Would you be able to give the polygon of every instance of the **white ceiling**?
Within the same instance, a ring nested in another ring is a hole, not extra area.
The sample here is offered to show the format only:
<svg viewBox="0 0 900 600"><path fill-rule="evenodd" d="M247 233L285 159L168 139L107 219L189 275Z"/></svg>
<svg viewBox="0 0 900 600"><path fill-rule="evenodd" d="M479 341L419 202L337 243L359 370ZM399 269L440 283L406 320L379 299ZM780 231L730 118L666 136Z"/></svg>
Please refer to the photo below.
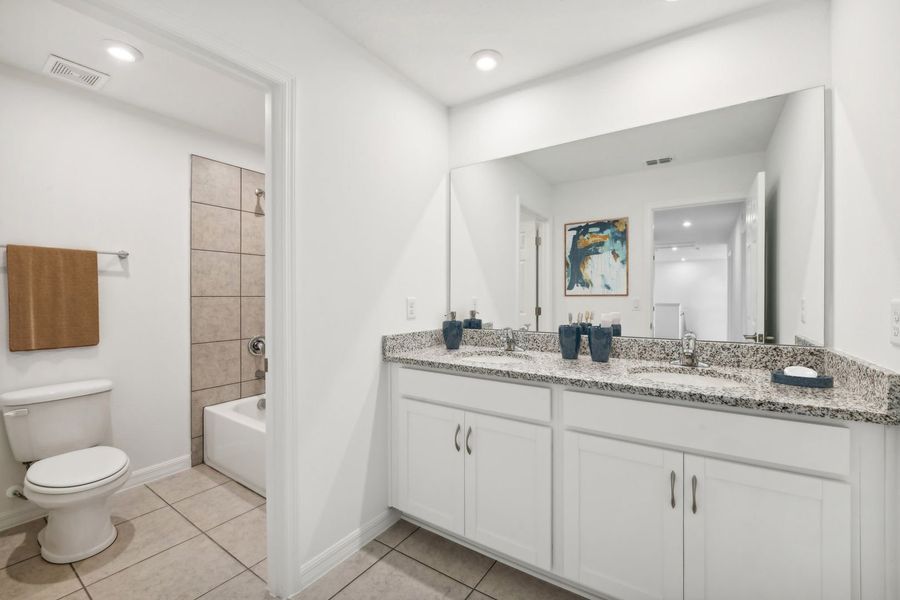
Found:
<svg viewBox="0 0 900 600"><path fill-rule="evenodd" d="M39 74L49 54L54 54L111 75L110 80L102 89L92 92L198 126L258 146L263 146L265 130L264 92L250 83L196 62L49 0L3 0L0 4L0 61ZM105 38L128 43L140 49L144 55L143 61L133 64L124 64L108 56L103 45Z"/></svg>
<svg viewBox="0 0 900 600"><path fill-rule="evenodd" d="M661 252L667 255L684 255L690 257L690 248L696 245L723 244L727 242L737 219L742 217L744 204L740 202L733 203L711 204L654 211L654 245L658 247L663 246ZM687 228L682 225L686 221L691 222L691 226ZM679 247L677 251L665 250L673 246Z"/></svg>
<svg viewBox="0 0 900 600"><path fill-rule="evenodd" d="M535 151L515 156L522 162L551 184L557 184L620 174L647 169L665 169L696 161L765 151L787 97L778 96L726 108L595 137ZM644 161L660 157L673 157L673 162L663 165L647 167Z"/></svg>
<svg viewBox="0 0 900 600"><path fill-rule="evenodd" d="M595 0L298 0L383 60L397 69L445 104L452 106L590 61L596 58L765 4L771 0ZM475 51L487 48L496 49L504 55L503 64L493 72L483 73L474 69L468 60Z"/></svg>

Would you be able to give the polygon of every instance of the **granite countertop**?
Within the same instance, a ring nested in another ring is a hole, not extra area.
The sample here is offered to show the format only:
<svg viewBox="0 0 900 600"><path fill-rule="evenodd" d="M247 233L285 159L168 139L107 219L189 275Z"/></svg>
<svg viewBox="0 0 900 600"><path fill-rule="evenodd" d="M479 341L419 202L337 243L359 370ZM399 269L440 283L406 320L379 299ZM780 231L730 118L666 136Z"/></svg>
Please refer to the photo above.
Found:
<svg viewBox="0 0 900 600"><path fill-rule="evenodd" d="M463 345L459 350L447 350L441 345L430 345L422 348L398 348L384 351L384 361L406 365L453 372L563 385L572 388L621 393L719 406L735 407L777 413L884 424L900 424L900 414L886 398L863 393L860 389L838 383L832 389L814 389L774 384L769 370L720 366L700 369L699 373L721 377L731 383L713 387L654 381L642 377L642 372L683 372L698 374L698 369L674 366L667 362L626 358L610 358L609 363L595 363L584 353L576 360L564 360L558 352L520 351L513 353L521 361L508 364L491 364L495 356L507 354L495 347Z"/></svg>

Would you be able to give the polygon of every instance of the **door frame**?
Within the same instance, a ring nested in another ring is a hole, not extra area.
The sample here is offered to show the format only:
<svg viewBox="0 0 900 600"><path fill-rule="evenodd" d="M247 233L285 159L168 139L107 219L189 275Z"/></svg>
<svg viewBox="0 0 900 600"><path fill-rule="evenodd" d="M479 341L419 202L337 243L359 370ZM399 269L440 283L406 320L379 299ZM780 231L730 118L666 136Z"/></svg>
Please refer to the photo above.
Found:
<svg viewBox="0 0 900 600"><path fill-rule="evenodd" d="M124 9L109 0L56 0L68 7L170 49L213 68L224 70L264 89L266 93L266 141L265 145L267 189L266 250L266 341L270 350L267 382L266 457L268 589L275 595L285 598L302 590L301 551L303 537L299 517L301 494L299 475L300 470L299 413L296 378L292 367L298 354L296 324L291 307L295 306L300 283L295 274L297 235L295 221L297 217L295 175L295 109L298 84L293 75L198 28L154 3L145 3L138 8Z"/></svg>
<svg viewBox="0 0 900 600"><path fill-rule="evenodd" d="M644 216L645 220L643 249L647 258L645 262L649 262L648 285L648 297L645 303L648 316L649 338L656 338L653 328L653 322L655 302L655 272L656 268L655 259L655 213L666 210L727 204L743 202L741 193L725 193L702 198L686 198L673 200L650 202L646 207ZM728 341L726 340L712 340L716 341Z"/></svg>

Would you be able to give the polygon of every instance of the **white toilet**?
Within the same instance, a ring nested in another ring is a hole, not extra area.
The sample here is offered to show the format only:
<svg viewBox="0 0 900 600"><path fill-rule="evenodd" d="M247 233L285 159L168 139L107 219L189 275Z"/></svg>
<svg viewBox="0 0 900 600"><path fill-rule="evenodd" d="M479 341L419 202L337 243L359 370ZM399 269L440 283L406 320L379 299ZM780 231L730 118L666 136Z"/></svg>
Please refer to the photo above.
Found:
<svg viewBox="0 0 900 600"><path fill-rule="evenodd" d="M105 549L116 539L117 529L111 524L109 498L126 483L130 474L130 461L125 452L111 446L110 397L113 382L106 380L91 380L28 389L0 394L0 406L13 455L20 462L31 463L25 475L24 494L34 504L48 511L48 523L38 536L43 558L51 563L69 563L89 557Z"/></svg>

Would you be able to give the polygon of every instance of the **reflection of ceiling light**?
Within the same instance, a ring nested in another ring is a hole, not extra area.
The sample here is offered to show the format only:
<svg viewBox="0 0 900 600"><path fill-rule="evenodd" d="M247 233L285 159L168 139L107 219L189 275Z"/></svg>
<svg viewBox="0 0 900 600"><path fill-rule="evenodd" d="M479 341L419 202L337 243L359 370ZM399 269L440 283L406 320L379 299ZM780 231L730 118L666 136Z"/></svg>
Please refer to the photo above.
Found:
<svg viewBox="0 0 900 600"><path fill-rule="evenodd" d="M471 60L477 69L485 72L494 70L500 63L502 59L502 55L498 51L490 49L483 49L473 54Z"/></svg>
<svg viewBox="0 0 900 600"><path fill-rule="evenodd" d="M674 245L671 249L673 252L678 250L679 249L675 246Z"/></svg>
<svg viewBox="0 0 900 600"><path fill-rule="evenodd" d="M691 221L685 221L682 223L683 227L687 228L691 227L692 224Z"/></svg>
<svg viewBox="0 0 900 600"><path fill-rule="evenodd" d="M122 62L130 63L134 63L139 61L143 58L143 54L136 48L130 45L120 42L112 40L105 40L107 54Z"/></svg>
<svg viewBox="0 0 900 600"><path fill-rule="evenodd" d="M686 260L685 256L684 258L683 256L680 260L682 261L680 262L685 262Z"/></svg>

